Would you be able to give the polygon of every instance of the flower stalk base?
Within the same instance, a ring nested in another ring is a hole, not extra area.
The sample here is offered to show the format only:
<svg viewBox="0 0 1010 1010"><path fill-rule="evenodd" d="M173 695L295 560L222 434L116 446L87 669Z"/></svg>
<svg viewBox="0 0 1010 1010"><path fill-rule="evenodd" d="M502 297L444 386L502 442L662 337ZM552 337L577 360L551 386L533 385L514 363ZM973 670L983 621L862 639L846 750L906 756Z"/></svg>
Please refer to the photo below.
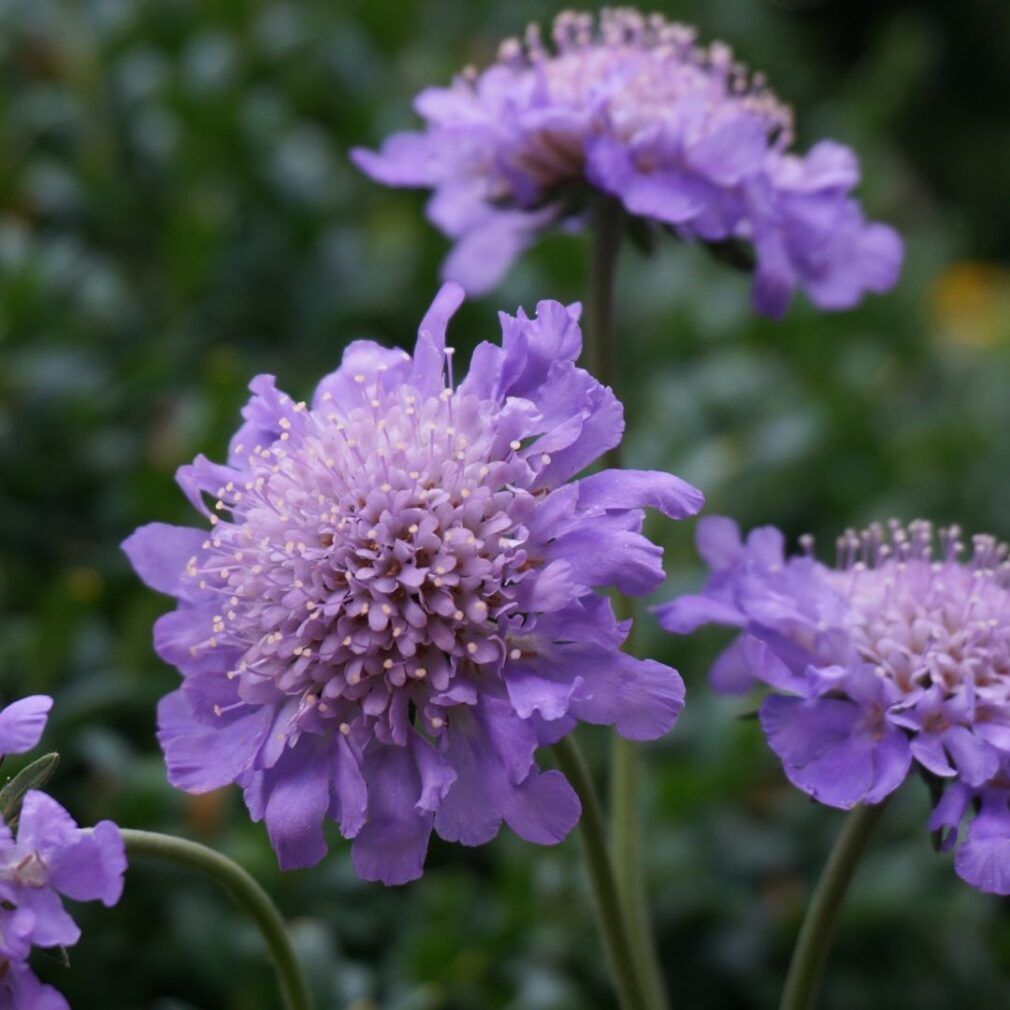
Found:
<svg viewBox="0 0 1010 1010"><path fill-rule="evenodd" d="M285 1010L315 1010L309 988L291 941L286 925L280 913L265 891L245 869L219 853L203 845L172 836L141 830L121 829L130 858L145 857L167 861L204 874L219 884L254 921L269 949L283 996Z"/></svg>
<svg viewBox="0 0 1010 1010"><path fill-rule="evenodd" d="M779 1010L811 1010L833 933L835 921L859 861L865 850L869 837L883 810L884 803L857 806L848 816L826 864L808 908L794 950Z"/></svg>

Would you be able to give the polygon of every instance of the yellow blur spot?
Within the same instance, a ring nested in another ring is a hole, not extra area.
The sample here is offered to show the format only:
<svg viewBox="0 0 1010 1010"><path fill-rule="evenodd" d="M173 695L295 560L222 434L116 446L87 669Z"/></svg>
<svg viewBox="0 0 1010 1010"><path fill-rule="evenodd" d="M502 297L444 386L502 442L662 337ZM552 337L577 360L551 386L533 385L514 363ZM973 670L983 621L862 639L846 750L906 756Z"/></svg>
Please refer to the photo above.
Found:
<svg viewBox="0 0 1010 1010"><path fill-rule="evenodd" d="M94 602L100 597L103 589L103 581L101 576L95 569L88 567L72 567L66 571L67 591L70 598L76 602L86 604Z"/></svg>
<svg viewBox="0 0 1010 1010"><path fill-rule="evenodd" d="M187 824L194 834L204 837L212 836L220 830L223 822L224 809L228 794L228 789L219 789L203 794L186 796L184 800L184 815Z"/></svg>
<svg viewBox="0 0 1010 1010"><path fill-rule="evenodd" d="M981 349L1010 344L1010 269L996 264L977 261L969 261L951 265L936 280L930 293L931 306L937 334L942 342L965 348Z"/></svg>

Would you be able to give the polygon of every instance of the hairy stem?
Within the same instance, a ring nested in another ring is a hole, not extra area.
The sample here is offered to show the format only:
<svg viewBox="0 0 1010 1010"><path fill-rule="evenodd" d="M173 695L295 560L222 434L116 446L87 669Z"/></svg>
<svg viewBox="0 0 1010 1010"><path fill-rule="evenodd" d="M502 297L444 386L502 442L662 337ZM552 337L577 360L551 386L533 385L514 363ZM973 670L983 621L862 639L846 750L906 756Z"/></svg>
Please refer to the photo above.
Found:
<svg viewBox="0 0 1010 1010"><path fill-rule="evenodd" d="M642 1010L648 1005L634 952L634 942L608 853L602 813L587 766L573 737L568 735L552 747L558 766L578 793L582 804L580 828L587 869L594 895L598 921L617 989L622 1010Z"/></svg>
<svg viewBox="0 0 1010 1010"><path fill-rule="evenodd" d="M266 892L247 871L231 860L206 846L177 837L141 830L121 829L130 857L148 857L171 862L206 875L219 884L254 921L267 945L277 974L286 1010L313 1010L313 1002L308 985L296 955L285 923L280 913Z"/></svg>
<svg viewBox="0 0 1010 1010"><path fill-rule="evenodd" d="M880 817L884 803L873 805L860 805L850 812L830 854L806 912L793 953L779 1010L811 1010L832 937L835 923L845 895L872 831Z"/></svg>

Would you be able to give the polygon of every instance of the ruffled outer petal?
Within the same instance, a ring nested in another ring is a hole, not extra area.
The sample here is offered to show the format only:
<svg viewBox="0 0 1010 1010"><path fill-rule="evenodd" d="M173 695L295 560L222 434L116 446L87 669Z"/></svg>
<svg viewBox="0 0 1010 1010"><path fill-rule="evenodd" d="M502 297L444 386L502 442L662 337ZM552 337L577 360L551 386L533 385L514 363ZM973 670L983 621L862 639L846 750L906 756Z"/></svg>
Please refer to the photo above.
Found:
<svg viewBox="0 0 1010 1010"><path fill-rule="evenodd" d="M568 713L592 724L612 725L627 739L646 740L659 738L671 728L684 704L685 688L676 670L651 660L638 660L619 650L628 630L617 625L608 601L598 597L590 597L561 612L541 619L531 639L531 654L507 664L504 675L510 698L521 718L535 711L549 721ZM561 709L567 700L566 713Z"/></svg>
<svg viewBox="0 0 1010 1010"><path fill-rule="evenodd" d="M541 663L534 667L518 660L510 662L505 671L505 680L509 699L520 718L524 720L537 716L549 723L554 723L566 716L571 708L573 698L577 692L582 694L586 682L578 675L566 676L564 672L551 669L545 669Z"/></svg>
<svg viewBox="0 0 1010 1010"><path fill-rule="evenodd" d="M983 796L982 808L969 827L966 839L958 848L955 858L955 869L959 876L972 886L981 891L1005 896L1010 894L1010 810L1008 806L1009 793L1004 789L991 791Z"/></svg>
<svg viewBox="0 0 1010 1010"><path fill-rule="evenodd" d="M0 755L24 753L34 748L38 743L44 731L53 702L51 697L44 695L33 695L15 701L0 711Z"/></svg>
<svg viewBox="0 0 1010 1010"><path fill-rule="evenodd" d="M688 634L707 622L739 627L747 626L749 620L775 622L783 607L792 603L792 586L779 587L776 583L784 577L784 537L775 527L760 527L751 531L744 543L735 521L721 516L705 516L699 522L695 533L699 553L713 571L701 594L686 594L656 608L657 619L664 629L676 634ZM779 612L774 614L770 609L772 600L778 600Z"/></svg>
<svg viewBox="0 0 1010 1010"><path fill-rule="evenodd" d="M953 781L944 790L939 800L931 813L928 823L928 830L940 833L940 849L947 852L956 845L958 837L958 829L976 792L959 782Z"/></svg>
<svg viewBox="0 0 1010 1010"><path fill-rule="evenodd" d="M41 982L26 964L11 963L0 982L0 1009L5 1010L70 1010L69 1005L63 996L51 986Z"/></svg>
<svg viewBox="0 0 1010 1010"><path fill-rule="evenodd" d="M47 863L61 852L76 845L80 838L80 829L67 811L47 794L37 790L30 790L25 795L19 816L17 840L18 846L26 852L39 852Z"/></svg>
<svg viewBox="0 0 1010 1010"><path fill-rule="evenodd" d="M411 364L410 357L400 349L386 348L372 341L361 340L350 343L344 351L340 367L319 382L313 394L312 409L325 412L326 404L331 403L345 411L364 405L367 398L364 388L376 381L391 385L405 381L410 372Z"/></svg>
<svg viewBox="0 0 1010 1010"><path fill-rule="evenodd" d="M461 392L505 403L511 398L534 399L547 381L552 367L558 363L573 364L581 352L582 340L579 322L581 307L578 303L566 306L558 302L545 300L537 303L536 314L530 319L521 308L514 317L502 312L499 316L502 333L501 346L485 342L477 347L467 376L460 385Z"/></svg>
<svg viewBox="0 0 1010 1010"><path fill-rule="evenodd" d="M538 740L532 727L517 716L511 705L503 700L484 697L472 711L465 710L455 714L446 733L445 758L456 773L456 781L436 813L435 827L441 837L467 845L482 845L496 835L503 820L523 839L540 844L553 844L562 840L577 822L581 809L577 796L562 774L555 771L541 773L532 760Z"/></svg>
<svg viewBox="0 0 1010 1010"><path fill-rule="evenodd" d="M699 554L714 573L731 567L743 557L744 549L739 526L733 519L723 516L705 516L699 520L696 529L696 543Z"/></svg>
<svg viewBox="0 0 1010 1010"><path fill-rule="evenodd" d="M274 766L264 773L263 787L265 799L263 814L272 846L277 854L279 864L282 870L313 866L325 856L327 848L323 832L323 821L330 807L331 769L326 741L320 738L304 735L295 745L287 749Z"/></svg>
<svg viewBox="0 0 1010 1010"><path fill-rule="evenodd" d="M368 820L352 844L352 859L356 872L365 880L380 881L388 886L404 884L419 877L422 873L434 816L431 806L436 798L446 792L453 780L452 770L438 762L437 756L427 755L423 765L428 771L427 784L422 776L421 764L415 757L414 748L431 748L428 743L412 738L412 747L378 746L370 748L365 760L364 773L368 788ZM422 796L428 801L422 805Z"/></svg>
<svg viewBox="0 0 1010 1010"><path fill-rule="evenodd" d="M138 575L149 587L166 594L178 596L185 594L182 580L188 560L202 553L202 544L206 539L207 533L196 528L178 527L162 523L152 523L140 528L123 542L122 547Z"/></svg>
<svg viewBox="0 0 1010 1010"><path fill-rule="evenodd" d="M572 362L582 346L578 323L580 305L564 306L556 302L540 302L533 320L520 312L515 318L502 314L503 348L481 345L475 353L470 375L461 385L461 391L498 399L507 406L520 398L533 404L538 413L526 435L539 435L523 453L539 472L538 485L555 489L619 443L624 429L623 408L612 392Z"/></svg>
<svg viewBox="0 0 1010 1010"><path fill-rule="evenodd" d="M670 730L684 706L685 688L679 673L671 667L652 660L639 660L621 651L608 657L600 653L590 654L587 649L580 658L586 663L585 680L585 698L576 698L570 711L584 721L604 725L613 724L617 732L629 740L644 741L658 739Z"/></svg>
<svg viewBox="0 0 1010 1010"><path fill-rule="evenodd" d="M578 302L567 306L554 300L543 300L537 303L534 316L529 318L521 307L514 318L505 313L499 313L502 330L502 346L506 360L498 396L517 396L534 398L536 392L547 380L553 367L559 363L574 363L582 351L582 339L580 327L581 306Z"/></svg>
<svg viewBox="0 0 1010 1010"><path fill-rule="evenodd" d="M754 677L746 646L747 636L739 636L719 654L713 664L709 674L711 686L717 693L728 694L744 694L754 685Z"/></svg>
<svg viewBox="0 0 1010 1010"><path fill-rule="evenodd" d="M350 159L360 169L376 181L390 186L405 187L422 187L436 185L441 174L438 169L437 150L423 133L403 132L389 136L378 153L361 148L355 148L350 151Z"/></svg>
<svg viewBox="0 0 1010 1010"><path fill-rule="evenodd" d="M653 508L674 519L684 519L696 514L704 505L704 496L701 491L674 475L658 471L622 470L608 469L584 478L578 482L578 505L587 512L646 508Z"/></svg>
<svg viewBox="0 0 1010 1010"><path fill-rule="evenodd" d="M822 698L812 700L772 695L763 702L760 712L761 723L771 747L780 758L791 782L820 802L846 810L861 802L879 802L905 779L911 762L911 755L907 739L900 730L887 726L880 737L860 726L863 714L858 705L844 699Z"/></svg>
<svg viewBox="0 0 1010 1010"><path fill-rule="evenodd" d="M763 638L750 634L742 636L739 640L744 658L754 678L772 687L790 694L805 696L810 693L810 681L816 674L815 669L803 663L791 665L783 660L782 655L790 656L790 652L784 649L776 636L763 632ZM769 646L769 640L773 643L774 647Z"/></svg>
<svg viewBox="0 0 1010 1010"><path fill-rule="evenodd" d="M885 225L866 222L858 203L847 196L853 175L858 175L851 153L837 145L819 145L803 159L787 156L771 160L769 172L748 181L745 189L758 260L753 299L757 310L776 319L784 314L794 288L802 286L814 304L825 310L844 310L855 306L867 292L882 293L896 284L904 254L903 244L896 231Z"/></svg>
<svg viewBox="0 0 1010 1010"><path fill-rule="evenodd" d="M860 177L860 169L858 159L852 150L834 141L827 140L816 143L803 158L788 156L780 160L776 166L776 181L783 190L801 193L826 193L842 194L858 184Z"/></svg>
<svg viewBox="0 0 1010 1010"><path fill-rule="evenodd" d="M81 930L63 906L58 894L47 886L42 887L25 887L20 889L17 898L19 911L31 914L34 918L31 939L33 945L41 947L71 946L77 943L81 934Z"/></svg>
<svg viewBox="0 0 1010 1010"><path fill-rule="evenodd" d="M951 757L960 777L967 785L977 787L983 785L995 776L999 769L1000 762L998 752L990 745L977 737L968 729L962 726L951 726L942 736L945 748Z"/></svg>
<svg viewBox="0 0 1010 1010"><path fill-rule="evenodd" d="M591 182L599 188L620 198L627 210L633 214L672 225L683 225L702 212L707 191L702 182L687 171L671 169L642 172L637 168L627 145L610 136L600 136L587 143L587 175Z"/></svg>
<svg viewBox="0 0 1010 1010"><path fill-rule="evenodd" d="M449 283L443 285L421 322L408 380L409 384L426 394L435 394L444 388L445 356L446 343L445 338L448 321L463 301L464 293L459 284Z"/></svg>
<svg viewBox="0 0 1010 1010"><path fill-rule="evenodd" d="M864 223L860 215L840 227L834 239L830 266L802 271L805 289L810 299L818 308L836 311L850 309L858 305L867 291L881 293L890 290L897 282L904 255L903 241L895 230L885 225Z"/></svg>
<svg viewBox="0 0 1010 1010"><path fill-rule="evenodd" d="M269 731L272 720L272 711L268 706L250 707L247 713L212 727L197 721L184 692L178 689L161 700L158 707L158 739L165 754L169 780L173 786L190 792L203 793L230 784L250 769Z"/></svg>
<svg viewBox="0 0 1010 1010"><path fill-rule="evenodd" d="M498 284L524 250L532 245L541 230L554 216L553 210L548 214L541 212L500 211L488 214L459 238L442 266L441 275L445 281L457 283L473 296L483 296Z"/></svg>
<svg viewBox="0 0 1010 1010"><path fill-rule="evenodd" d="M154 650L163 661L176 667L187 676L206 678L208 674L224 674L232 668L241 655L238 650L226 647L208 648L207 643L212 633L214 611L184 604L158 618L154 627Z"/></svg>
<svg viewBox="0 0 1010 1010"><path fill-rule="evenodd" d="M604 387L582 370L564 363L553 365L544 383L532 398L543 413L543 430L555 433L561 420L568 422L571 434L560 447L552 446L548 454L550 459L539 472L540 487L555 487L577 474L619 443L624 431L623 407L609 388Z"/></svg>
<svg viewBox="0 0 1010 1010"><path fill-rule="evenodd" d="M674 634L689 634L706 624L713 623L734 626L742 626L746 621L746 617L733 602L716 598L706 594L685 594L667 603L654 607L654 612L661 627Z"/></svg>
<svg viewBox="0 0 1010 1010"><path fill-rule="evenodd" d="M61 853L50 862L50 881L52 886L68 897L80 901L99 900L107 907L115 906L122 894L127 863L124 842L119 829L113 822L106 820L100 822L87 832L83 832L77 844Z"/></svg>
<svg viewBox="0 0 1010 1010"><path fill-rule="evenodd" d="M282 431L281 419L291 419L293 403L288 396L277 389L275 376L267 374L259 374L248 385L253 395L242 409L243 424L232 438L229 447L229 465L234 466L239 465L246 455L254 451L256 446L268 447L278 439ZM189 479L194 484L199 480L204 491L214 494L215 488L226 484L229 478L226 468L211 463L199 456L196 463L201 469L192 468ZM185 487L184 474L188 468L181 467L176 478Z"/></svg>
<svg viewBox="0 0 1010 1010"><path fill-rule="evenodd" d="M640 511L604 514L580 519L569 531L554 535L544 551L546 559L567 564L573 580L584 587L613 586L627 595L643 595L656 589L665 578L662 562L662 550L640 533L643 518Z"/></svg>
<svg viewBox="0 0 1010 1010"><path fill-rule="evenodd" d="M359 758L346 738L341 734L335 741L333 754L332 793L329 817L339 824L341 833L346 838L352 838L360 831L366 820L368 800L367 789Z"/></svg>
<svg viewBox="0 0 1010 1010"><path fill-rule="evenodd" d="M939 737L929 734L918 734L911 740L911 748L913 756L926 770L940 777L953 777L957 772L950 762Z"/></svg>
<svg viewBox="0 0 1010 1010"><path fill-rule="evenodd" d="M757 116L723 108L713 116L706 116L705 128L701 136L687 147L686 158L691 167L709 182L728 189L737 186L747 178L761 170L767 153L767 138L765 126Z"/></svg>
<svg viewBox="0 0 1010 1010"><path fill-rule="evenodd" d="M13 963L27 959L31 949L33 932L36 925L36 916L29 908L16 908L14 904L18 899L21 889L15 885L5 883L3 887L3 900L12 906L0 911L0 959Z"/></svg>
<svg viewBox="0 0 1010 1010"><path fill-rule="evenodd" d="M180 466L176 473L176 482L195 509L209 519L213 514L204 499L205 495L216 496L219 489L230 481L237 482L243 479L241 469L214 463L201 454L197 456L192 464ZM237 459L249 452L250 440L253 445L259 444L270 445L276 438L276 434L260 431L256 424L246 423L232 439L229 458Z"/></svg>

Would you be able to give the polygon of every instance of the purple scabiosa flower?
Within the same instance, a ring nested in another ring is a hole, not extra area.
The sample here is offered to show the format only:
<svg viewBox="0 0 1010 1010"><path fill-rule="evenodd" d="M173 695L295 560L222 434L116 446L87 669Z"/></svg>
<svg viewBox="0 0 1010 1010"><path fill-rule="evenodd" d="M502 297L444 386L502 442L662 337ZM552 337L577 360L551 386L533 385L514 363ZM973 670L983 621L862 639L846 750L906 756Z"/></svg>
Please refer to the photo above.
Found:
<svg viewBox="0 0 1010 1010"><path fill-rule="evenodd" d="M1006 546L987 535L974 536L967 560L957 526L935 532L930 523L875 525L860 534L850 530L838 540L839 563L833 569L815 560L809 538L802 540L804 554L785 558L783 534L770 526L753 530L743 542L735 522L716 516L699 523L698 549L713 572L701 594L683 596L657 609L665 629L683 635L708 622L738 627L744 632L717 658L710 677L716 690L735 694L760 681L774 689L760 707L760 724L792 783L822 803L841 808L881 802L916 766L942 794L929 823L947 849L958 845L958 827L971 808L977 812L956 854L955 869L970 884L983 891L1010 894L1010 574Z"/></svg>
<svg viewBox="0 0 1010 1010"><path fill-rule="evenodd" d="M889 226L867 223L851 193L860 178L856 156L846 147L826 140L803 155L792 153L792 113L767 88L761 75L750 75L722 42L700 47L692 28L622 7L598 15L563 13L555 20L550 47L531 25L522 44L514 38L503 43L498 60L484 71L467 70L448 88L429 88L418 94L414 105L427 124L423 132L402 132L389 138L378 153L358 148L350 156L371 178L388 185L430 188L429 218L456 243L443 269L446 277L479 294L494 286L513 261L541 232L563 221L577 223L588 187L618 199L630 214L667 226L686 241L714 244L749 242L756 256L754 303L759 312L779 318L797 286L821 309L845 309L858 304L865 292L884 292L895 284L903 254L901 239Z"/></svg>
<svg viewBox="0 0 1010 1010"><path fill-rule="evenodd" d="M668 473L607 470L572 480L622 438L622 407L611 392L574 364L582 346L577 308L543 301L534 317L501 315L502 345L478 345L467 377L455 387L444 329L464 296L458 285L445 286L422 321L414 354L356 341L306 404L277 391L272 376L258 377L225 466L199 458L179 471L180 485L211 523L210 531L153 524L138 530L123 546L146 583L178 598L178 609L157 621L155 649L183 673L183 685L159 707L159 734L173 785L196 793L239 782L253 818L264 820L282 868L311 866L325 855L324 818L338 822L360 876L396 885L420 876L431 830L448 840L476 846L495 837L502 820L526 840L550 845L562 839L579 818L579 800L559 771L540 772L533 753L583 722L614 725L625 737L646 740L667 732L683 704L683 684L674 669L620 652L629 624L618 622L599 587L646 594L662 581L661 551L641 534L644 506L681 519L701 507L701 493Z"/></svg>
<svg viewBox="0 0 1010 1010"><path fill-rule="evenodd" d="M17 834L0 818L0 1006L12 1010L69 1010L66 1002L56 990L38 980L27 963L32 947L67 947L78 942L80 930L62 906L61 895L78 901L101 900L107 907L115 904L121 895L126 864L124 844L118 828L107 820L90 829L80 829L66 811L45 793L32 789L25 794L17 820ZM52 702L47 696L32 696L13 703L0 712L0 754L19 753L32 749L41 737Z"/></svg>

